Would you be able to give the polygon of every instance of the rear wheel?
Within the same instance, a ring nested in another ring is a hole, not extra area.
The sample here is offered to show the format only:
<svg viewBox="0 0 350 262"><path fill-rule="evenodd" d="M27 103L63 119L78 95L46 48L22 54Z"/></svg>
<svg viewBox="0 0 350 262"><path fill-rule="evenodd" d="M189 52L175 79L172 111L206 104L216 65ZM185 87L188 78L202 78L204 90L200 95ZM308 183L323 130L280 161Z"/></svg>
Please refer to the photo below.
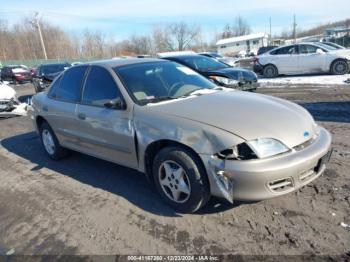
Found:
<svg viewBox="0 0 350 262"><path fill-rule="evenodd" d="M264 77L269 78L277 77L278 75L278 71L277 67L271 64L264 66L263 71L263 73Z"/></svg>
<svg viewBox="0 0 350 262"><path fill-rule="evenodd" d="M345 60L337 60L333 62L331 66L331 73L336 75L340 75L347 74L349 71L349 65L347 61Z"/></svg>
<svg viewBox="0 0 350 262"><path fill-rule="evenodd" d="M45 122L41 124L40 129L40 135L41 141L46 152L49 156L51 158L55 160L57 160L67 155L68 154L68 150L60 146L60 145L54 132L47 122Z"/></svg>
<svg viewBox="0 0 350 262"><path fill-rule="evenodd" d="M185 213L189 213L194 212L206 204L210 197L209 183L207 177L206 172L201 162L193 153L186 149L181 147L168 147L159 151L154 160L153 165L153 175L156 188L163 200L178 212Z"/></svg>

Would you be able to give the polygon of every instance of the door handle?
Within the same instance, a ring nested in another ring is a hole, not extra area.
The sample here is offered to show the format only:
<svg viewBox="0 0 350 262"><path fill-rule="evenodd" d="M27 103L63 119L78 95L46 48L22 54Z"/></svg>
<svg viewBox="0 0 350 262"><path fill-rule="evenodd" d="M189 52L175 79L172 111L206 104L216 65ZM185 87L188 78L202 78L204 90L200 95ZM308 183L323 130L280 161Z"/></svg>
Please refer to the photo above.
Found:
<svg viewBox="0 0 350 262"><path fill-rule="evenodd" d="M79 119L84 120L86 119L86 115L82 113L79 113L78 116Z"/></svg>

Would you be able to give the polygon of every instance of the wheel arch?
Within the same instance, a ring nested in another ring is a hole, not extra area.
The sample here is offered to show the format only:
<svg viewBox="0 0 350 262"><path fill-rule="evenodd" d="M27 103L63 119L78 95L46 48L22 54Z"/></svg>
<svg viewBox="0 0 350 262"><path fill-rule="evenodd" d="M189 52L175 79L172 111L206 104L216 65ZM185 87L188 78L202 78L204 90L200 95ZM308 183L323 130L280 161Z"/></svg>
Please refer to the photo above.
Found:
<svg viewBox="0 0 350 262"><path fill-rule="evenodd" d="M202 166L203 170L206 172L205 166L201 158L197 152L192 148L189 146L174 140L166 139L162 139L160 140L154 141L147 146L144 155L144 167L145 173L150 182L153 183L153 177L152 173L153 173L152 167L153 165L153 161L157 153L164 148L169 147L176 147L174 146L180 147L192 153L194 157L196 157L199 162ZM206 174L206 175L208 179L208 175Z"/></svg>
<svg viewBox="0 0 350 262"><path fill-rule="evenodd" d="M39 115L35 117L37 118L35 120L36 126L38 131L39 130L41 126L44 122L48 123L46 119L43 117Z"/></svg>

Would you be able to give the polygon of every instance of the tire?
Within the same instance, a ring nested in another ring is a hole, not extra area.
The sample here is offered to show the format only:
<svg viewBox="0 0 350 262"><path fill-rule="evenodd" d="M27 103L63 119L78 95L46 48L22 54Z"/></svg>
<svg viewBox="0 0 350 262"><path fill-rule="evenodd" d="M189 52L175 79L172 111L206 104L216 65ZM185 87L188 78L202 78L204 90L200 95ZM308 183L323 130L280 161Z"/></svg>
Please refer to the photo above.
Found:
<svg viewBox="0 0 350 262"><path fill-rule="evenodd" d="M15 86L16 84L17 86L18 82L15 77L14 79L13 77L12 82Z"/></svg>
<svg viewBox="0 0 350 262"><path fill-rule="evenodd" d="M331 68L330 70L332 74L337 75L343 75L348 73L349 71L349 63L345 60L337 60L332 63Z"/></svg>
<svg viewBox="0 0 350 262"><path fill-rule="evenodd" d="M39 128L40 136L41 141L45 151L49 156L51 158L55 160L58 160L68 155L68 150L60 146L60 145L57 138L52 129L47 122L43 122Z"/></svg>
<svg viewBox="0 0 350 262"><path fill-rule="evenodd" d="M263 71L263 76L267 78L273 78L278 76L278 71L277 67L271 64L267 64L269 65L264 66Z"/></svg>
<svg viewBox="0 0 350 262"><path fill-rule="evenodd" d="M198 157L188 150L179 146L168 147L159 151L153 161L153 175L155 186L162 199L176 211L182 213L192 213L204 206L210 200L210 190L207 175L202 163ZM166 172L166 168L170 172ZM178 195L178 191L182 191ZM182 168L182 173L180 168Z"/></svg>

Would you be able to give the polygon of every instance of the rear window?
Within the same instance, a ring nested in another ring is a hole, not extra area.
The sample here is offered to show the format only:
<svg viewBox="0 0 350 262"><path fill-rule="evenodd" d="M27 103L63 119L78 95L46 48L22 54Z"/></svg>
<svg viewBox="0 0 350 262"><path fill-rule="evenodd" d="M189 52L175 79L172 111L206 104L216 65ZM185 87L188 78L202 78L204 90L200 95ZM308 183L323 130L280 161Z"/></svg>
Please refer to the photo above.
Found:
<svg viewBox="0 0 350 262"><path fill-rule="evenodd" d="M287 47L283 47L275 50L270 53L270 54L275 55L282 55L293 54L295 50L295 46L285 46Z"/></svg>
<svg viewBox="0 0 350 262"><path fill-rule="evenodd" d="M61 79L59 87L53 89L51 95L53 98L69 102L77 102L81 99L80 98L81 89L85 74L87 67L88 66L77 66L79 67L74 67L66 71L63 75L62 79Z"/></svg>

